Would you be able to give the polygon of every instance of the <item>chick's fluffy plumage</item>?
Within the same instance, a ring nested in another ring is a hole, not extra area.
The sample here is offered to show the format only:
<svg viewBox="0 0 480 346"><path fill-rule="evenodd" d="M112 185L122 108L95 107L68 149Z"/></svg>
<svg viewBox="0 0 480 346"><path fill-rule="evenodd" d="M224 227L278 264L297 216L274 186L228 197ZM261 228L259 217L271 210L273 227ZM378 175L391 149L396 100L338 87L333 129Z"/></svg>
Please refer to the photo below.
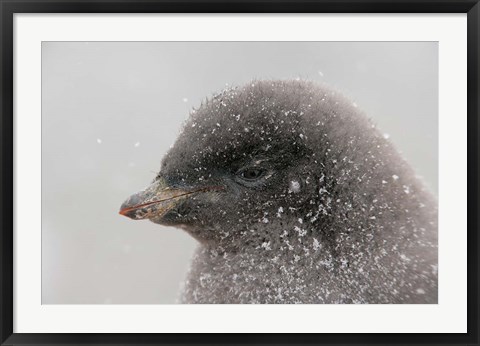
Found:
<svg viewBox="0 0 480 346"><path fill-rule="evenodd" d="M168 215L168 223L182 227L198 240L200 245L195 255L182 298L185 303L437 303L437 202L418 180L410 167L372 122L347 100L329 89L305 81L255 81L245 86L223 91L194 110L174 146L163 160L160 175L168 181L190 185L207 184L224 187L224 191L217 191L188 199Z"/></svg>

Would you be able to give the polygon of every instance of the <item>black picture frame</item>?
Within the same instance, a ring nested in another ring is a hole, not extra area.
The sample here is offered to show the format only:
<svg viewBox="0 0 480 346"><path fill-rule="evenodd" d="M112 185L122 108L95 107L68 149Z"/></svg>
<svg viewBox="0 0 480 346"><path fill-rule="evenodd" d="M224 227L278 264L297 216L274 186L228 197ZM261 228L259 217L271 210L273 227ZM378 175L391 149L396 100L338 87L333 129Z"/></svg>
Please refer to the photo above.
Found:
<svg viewBox="0 0 480 346"><path fill-rule="evenodd" d="M479 121L479 83L480 79L479 58L479 27L480 7L479 0L392 0L262 0L258 1L218 0L97 0L70 1L64 0L0 0L1 32L1 157L0 166L2 202L0 211L1 229L0 235L1 249L0 259L1 277L1 306L0 341L2 345L36 345L113 344L117 345L218 344L410 344L479 345L479 258L478 215L479 177L478 173ZM468 91L468 211L468 332L464 334L447 333L443 334L356 334L198 334L151 334L73 333L13 333L13 294L13 202L15 198L13 191L14 174L13 169L14 150L13 143L13 33L13 15L17 13L343 13L467 13L468 71L467 87Z"/></svg>

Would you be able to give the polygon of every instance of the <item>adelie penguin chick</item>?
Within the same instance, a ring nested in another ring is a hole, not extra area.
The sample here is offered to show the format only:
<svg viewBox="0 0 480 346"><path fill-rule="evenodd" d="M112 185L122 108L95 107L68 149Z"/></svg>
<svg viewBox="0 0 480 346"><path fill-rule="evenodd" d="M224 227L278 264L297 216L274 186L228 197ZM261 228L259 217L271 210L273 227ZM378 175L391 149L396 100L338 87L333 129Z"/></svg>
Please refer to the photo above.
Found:
<svg viewBox="0 0 480 346"><path fill-rule="evenodd" d="M160 172L149 188L130 197L121 207L120 213L133 219L149 219L155 223L182 228L200 242L185 287L182 298L184 303L437 303L437 204L393 146L352 103L328 89L303 81L256 81L243 87L226 90L207 101L191 114L175 144L163 159Z"/></svg>

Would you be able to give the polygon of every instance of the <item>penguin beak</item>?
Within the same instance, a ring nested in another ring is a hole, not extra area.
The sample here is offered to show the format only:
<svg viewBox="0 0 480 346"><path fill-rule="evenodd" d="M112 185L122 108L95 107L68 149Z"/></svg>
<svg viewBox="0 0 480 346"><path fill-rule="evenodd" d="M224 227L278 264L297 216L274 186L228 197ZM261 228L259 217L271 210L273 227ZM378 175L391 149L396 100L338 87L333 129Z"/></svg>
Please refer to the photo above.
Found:
<svg viewBox="0 0 480 346"><path fill-rule="evenodd" d="M192 189L186 189L174 188L167 185L163 179L159 179L145 189L131 196L121 205L119 213L132 219L137 220L156 218L160 218L186 198L200 192L215 191L223 188L214 186Z"/></svg>

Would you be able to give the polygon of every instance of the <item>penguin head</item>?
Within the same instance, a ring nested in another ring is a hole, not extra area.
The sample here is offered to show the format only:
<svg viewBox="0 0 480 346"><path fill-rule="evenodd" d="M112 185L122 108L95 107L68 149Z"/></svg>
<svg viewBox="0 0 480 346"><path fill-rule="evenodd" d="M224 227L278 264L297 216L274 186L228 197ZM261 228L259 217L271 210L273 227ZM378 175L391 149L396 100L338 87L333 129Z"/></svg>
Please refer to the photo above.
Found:
<svg viewBox="0 0 480 346"><path fill-rule="evenodd" d="M163 158L160 171L150 186L126 200L121 207L120 213L135 220L148 219L159 224L183 228L200 241L214 243L235 239L250 241L258 238L263 242L278 238L283 229L289 224L298 223L299 217L308 216L312 221L320 221L326 214L318 212L319 198L319 190L325 179L324 171L328 169L329 139L320 129L326 127L338 109L333 98L330 102L320 99L317 90L308 82L261 81L239 88L228 89L206 101L198 109L193 110L171 150ZM317 126L312 126L313 120Z"/></svg>

